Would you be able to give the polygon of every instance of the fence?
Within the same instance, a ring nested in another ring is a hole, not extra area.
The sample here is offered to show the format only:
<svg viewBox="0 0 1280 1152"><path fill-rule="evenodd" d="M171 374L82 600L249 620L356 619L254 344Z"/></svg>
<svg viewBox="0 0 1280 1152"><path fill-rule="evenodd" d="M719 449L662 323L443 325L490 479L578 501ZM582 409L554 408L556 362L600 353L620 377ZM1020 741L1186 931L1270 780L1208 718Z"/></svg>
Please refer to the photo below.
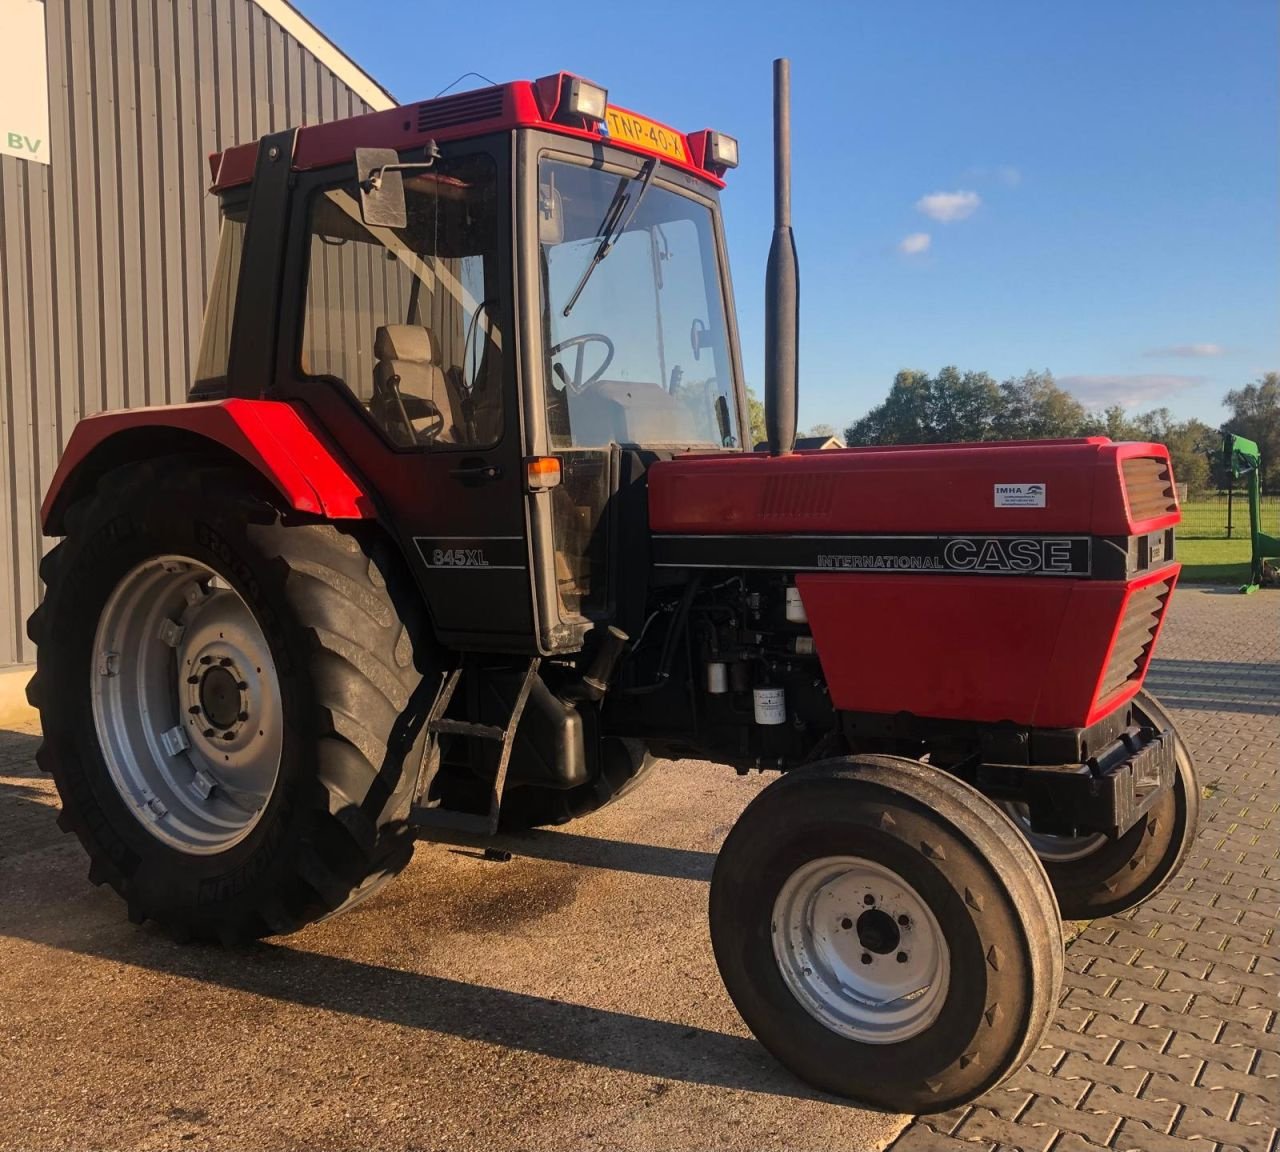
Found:
<svg viewBox="0 0 1280 1152"><path fill-rule="evenodd" d="M1249 539L1250 528L1247 492L1239 488L1230 491L1193 494L1182 501L1182 520L1176 532L1181 539ZM1280 495L1263 495L1261 502L1263 529L1274 533L1280 517Z"/></svg>

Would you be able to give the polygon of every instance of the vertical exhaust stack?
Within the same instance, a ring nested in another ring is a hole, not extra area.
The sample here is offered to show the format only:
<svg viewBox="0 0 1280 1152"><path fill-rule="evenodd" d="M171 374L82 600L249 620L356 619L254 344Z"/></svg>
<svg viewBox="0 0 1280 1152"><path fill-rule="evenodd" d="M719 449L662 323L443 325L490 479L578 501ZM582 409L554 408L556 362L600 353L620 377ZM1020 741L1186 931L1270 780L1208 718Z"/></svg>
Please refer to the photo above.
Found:
<svg viewBox="0 0 1280 1152"><path fill-rule="evenodd" d="M769 451L774 457L794 452L797 417L798 343L798 263L791 222L790 75L789 60L782 58L774 60L774 191L775 221L766 274L765 367L765 415Z"/></svg>

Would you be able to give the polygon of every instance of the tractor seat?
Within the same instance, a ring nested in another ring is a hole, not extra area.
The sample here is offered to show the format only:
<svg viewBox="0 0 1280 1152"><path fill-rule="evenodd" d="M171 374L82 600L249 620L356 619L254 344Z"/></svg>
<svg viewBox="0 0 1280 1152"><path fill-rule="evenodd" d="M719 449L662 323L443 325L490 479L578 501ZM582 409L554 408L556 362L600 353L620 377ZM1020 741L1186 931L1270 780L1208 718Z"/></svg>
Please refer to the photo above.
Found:
<svg viewBox="0 0 1280 1152"><path fill-rule="evenodd" d="M456 439L454 415L435 337L429 329L419 325L398 324L377 327L373 352L375 357L373 393L369 407L371 415L401 445L428 443L454 443Z"/></svg>

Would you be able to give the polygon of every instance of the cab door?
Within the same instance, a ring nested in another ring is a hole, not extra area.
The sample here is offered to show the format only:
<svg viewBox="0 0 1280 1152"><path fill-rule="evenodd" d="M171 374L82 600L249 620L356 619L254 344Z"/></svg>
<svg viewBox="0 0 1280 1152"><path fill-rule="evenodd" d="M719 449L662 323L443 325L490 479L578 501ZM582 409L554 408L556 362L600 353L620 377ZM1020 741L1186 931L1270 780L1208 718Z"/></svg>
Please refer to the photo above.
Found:
<svg viewBox="0 0 1280 1152"><path fill-rule="evenodd" d="M440 147L441 156L429 170L404 174L408 225L401 229L364 225L354 168L303 175L296 184L290 229L298 304L282 324L283 363L273 395L306 403L369 485L382 522L396 536L425 597L436 633L443 642L461 648L521 652L535 650L518 404L516 397L512 284L509 140L502 138Z"/></svg>

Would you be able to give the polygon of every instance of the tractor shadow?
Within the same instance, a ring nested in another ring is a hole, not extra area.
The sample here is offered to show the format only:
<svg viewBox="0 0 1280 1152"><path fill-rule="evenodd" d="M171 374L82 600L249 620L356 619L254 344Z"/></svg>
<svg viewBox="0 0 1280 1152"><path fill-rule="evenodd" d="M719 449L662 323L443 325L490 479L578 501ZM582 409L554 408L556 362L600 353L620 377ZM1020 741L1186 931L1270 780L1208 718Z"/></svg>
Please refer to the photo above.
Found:
<svg viewBox="0 0 1280 1152"><path fill-rule="evenodd" d="M1144 686L1168 708L1256 715L1280 715L1280 668L1260 663L1171 659L1157 658L1151 664Z"/></svg>
<svg viewBox="0 0 1280 1152"><path fill-rule="evenodd" d="M13 762L0 767L0 827L20 813L27 843L10 844L7 831L0 844L0 938L54 949L63 954L213 986L284 1005L323 1010L356 1019L408 1028L646 1077L780 1097L852 1105L812 1090L789 1075L753 1038L510 990L484 983L482 973L474 983L275 942L263 942L236 948L175 944L152 925L131 926L115 894L85 884L86 861L72 837L63 837L55 827L56 805L50 796L27 797ZM498 844L524 857L705 882L715 855L549 831L503 837ZM74 968L55 964L50 979L73 979ZM597 978L592 957L584 957L584 980ZM39 822L38 843L30 842Z"/></svg>

